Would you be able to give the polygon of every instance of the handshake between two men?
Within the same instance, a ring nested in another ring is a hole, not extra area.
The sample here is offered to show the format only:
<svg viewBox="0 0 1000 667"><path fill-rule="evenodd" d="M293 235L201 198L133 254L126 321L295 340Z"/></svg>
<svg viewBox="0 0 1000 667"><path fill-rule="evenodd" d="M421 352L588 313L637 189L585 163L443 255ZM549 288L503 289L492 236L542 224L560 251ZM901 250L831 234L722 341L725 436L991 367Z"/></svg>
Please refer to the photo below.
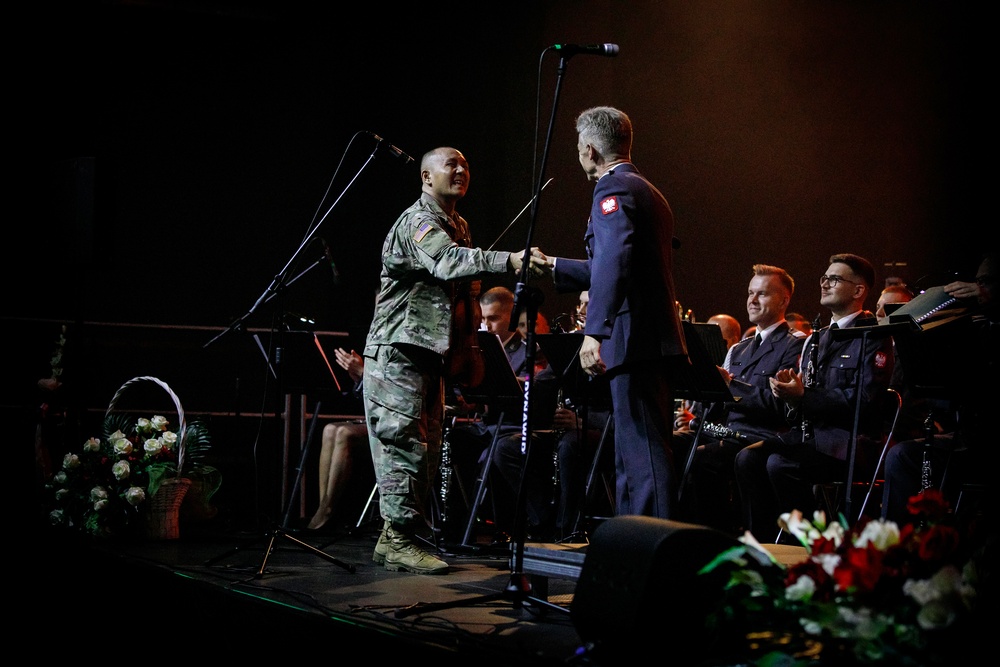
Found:
<svg viewBox="0 0 1000 667"><path fill-rule="evenodd" d="M538 247L532 247L528 270L531 277L538 278L544 277L551 274L554 263L554 259L548 257L540 251ZM511 267L515 273L520 273L523 266L523 252L517 253L513 252L510 254L509 261Z"/></svg>

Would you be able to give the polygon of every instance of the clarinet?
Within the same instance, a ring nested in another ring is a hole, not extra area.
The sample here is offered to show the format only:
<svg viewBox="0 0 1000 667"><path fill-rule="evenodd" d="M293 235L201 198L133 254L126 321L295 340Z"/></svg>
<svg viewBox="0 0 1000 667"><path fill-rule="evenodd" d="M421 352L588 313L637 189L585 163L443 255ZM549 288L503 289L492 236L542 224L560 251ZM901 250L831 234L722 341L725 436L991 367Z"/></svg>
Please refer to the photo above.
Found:
<svg viewBox="0 0 1000 667"><path fill-rule="evenodd" d="M929 411L923 424L924 436L924 442L922 450L921 479L921 491L926 490L932 487L932 469L929 456L934 430L933 413Z"/></svg>
<svg viewBox="0 0 1000 667"><path fill-rule="evenodd" d="M451 447L450 438L451 430L455 424L454 418L450 426L445 428L443 434L441 451L439 496L441 501L440 514L440 519L443 524L448 520L447 511L451 488L452 476L453 472L451 462Z"/></svg>
<svg viewBox="0 0 1000 667"><path fill-rule="evenodd" d="M818 314L812 323L813 333L803 379L803 385L806 387L812 387L815 382L815 374L818 363L819 333L821 325L820 315ZM812 425L807 415L803 412L801 425L802 429L802 436L804 441L812 439L813 435Z"/></svg>
<svg viewBox="0 0 1000 667"><path fill-rule="evenodd" d="M551 489L552 493L550 499L549 504L553 506L557 504L559 496L560 473L558 443L565 432L563 429L555 429L553 437L552 458L553 471L551 481ZM564 400L564 389L560 386L557 393L557 409L560 407L572 407L568 399Z"/></svg>

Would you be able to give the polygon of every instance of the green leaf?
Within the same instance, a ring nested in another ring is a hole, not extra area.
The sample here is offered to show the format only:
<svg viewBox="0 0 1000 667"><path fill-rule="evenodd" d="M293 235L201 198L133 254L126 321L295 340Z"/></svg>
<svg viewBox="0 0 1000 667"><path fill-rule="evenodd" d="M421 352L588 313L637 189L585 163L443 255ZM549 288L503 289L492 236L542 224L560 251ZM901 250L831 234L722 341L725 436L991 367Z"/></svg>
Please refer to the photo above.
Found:
<svg viewBox="0 0 1000 667"><path fill-rule="evenodd" d="M169 478L177 476L177 466L172 462L151 463L146 469L149 479L147 490L150 497L155 495L163 481Z"/></svg>

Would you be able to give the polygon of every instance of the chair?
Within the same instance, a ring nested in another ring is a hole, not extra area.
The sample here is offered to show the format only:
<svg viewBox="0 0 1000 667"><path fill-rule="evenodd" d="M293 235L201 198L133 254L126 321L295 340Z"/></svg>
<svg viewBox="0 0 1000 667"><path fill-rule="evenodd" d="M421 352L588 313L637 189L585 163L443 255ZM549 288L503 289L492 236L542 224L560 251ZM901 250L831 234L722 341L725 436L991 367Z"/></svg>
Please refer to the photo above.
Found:
<svg viewBox="0 0 1000 667"><path fill-rule="evenodd" d="M884 481L881 477L883 464L888 450L893 444L903 404L901 395L896 389L888 388L886 400L886 419L884 423L888 425L881 440L881 450L870 481L850 480L851 491L866 490L864 500L856 514L852 510L851 515L846 517L850 523L864 515L874 490L882 487ZM845 491L849 480L840 481L829 482L815 485L814 490L817 494L820 505L829 517L835 517L847 500ZM857 451L854 457L857 461Z"/></svg>

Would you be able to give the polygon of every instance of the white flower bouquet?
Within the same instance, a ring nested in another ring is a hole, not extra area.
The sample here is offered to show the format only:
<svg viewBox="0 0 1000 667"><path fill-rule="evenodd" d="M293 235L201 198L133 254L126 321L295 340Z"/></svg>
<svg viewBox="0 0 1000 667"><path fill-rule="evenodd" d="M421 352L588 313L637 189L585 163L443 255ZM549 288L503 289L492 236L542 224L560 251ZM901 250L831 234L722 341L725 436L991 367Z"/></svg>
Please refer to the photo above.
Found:
<svg viewBox="0 0 1000 667"><path fill-rule="evenodd" d="M119 390L105 414L102 437L92 437L84 442L80 452L66 454L59 469L48 482L47 488L51 496L50 523L80 530L99 537L122 535L133 532L151 513L151 502L169 480L182 479L199 484L199 493L193 496L192 502L207 503L221 484L221 475L217 469L204 463L211 444L209 434L203 421L186 422L179 401L167 385L156 378L142 376L129 381ZM163 415L135 419L113 412L116 402L126 388L142 380L154 382L167 390L176 403L180 425L177 431L171 430L171 422Z"/></svg>

